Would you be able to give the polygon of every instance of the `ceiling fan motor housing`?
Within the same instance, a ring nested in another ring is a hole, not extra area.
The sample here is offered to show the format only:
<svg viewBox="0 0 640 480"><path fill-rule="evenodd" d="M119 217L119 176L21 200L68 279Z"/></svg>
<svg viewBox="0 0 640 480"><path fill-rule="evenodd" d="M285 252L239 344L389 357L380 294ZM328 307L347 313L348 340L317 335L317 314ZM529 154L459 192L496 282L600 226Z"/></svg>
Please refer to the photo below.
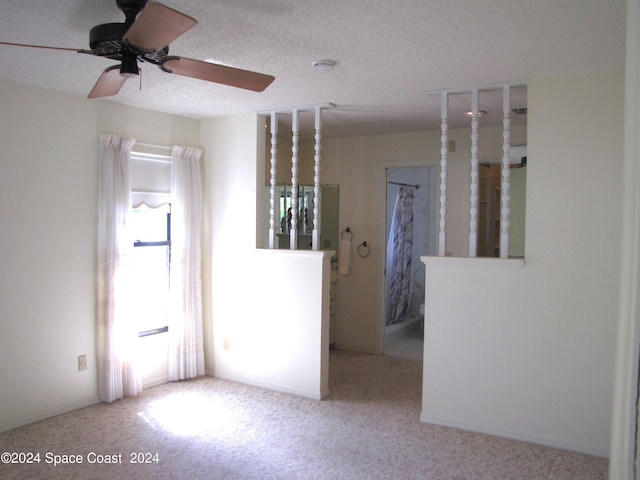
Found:
<svg viewBox="0 0 640 480"><path fill-rule="evenodd" d="M156 52L143 52L126 43L123 38L129 27L127 23L108 23L93 27L90 31L90 48L96 55L119 61L122 61L124 52L130 52L136 55L140 60L152 63L157 64L168 55L168 46L161 50Z"/></svg>
<svg viewBox="0 0 640 480"><path fill-rule="evenodd" d="M150 52L142 51L124 41L123 37L134 22L139 14L147 4L149 0L116 0L117 7L124 12L127 20L123 23L110 23L98 25L94 27L90 30L90 48L97 55L119 61L124 61L131 66L126 69L132 72L136 69L135 64L137 60L151 62L149 63L158 64L168 55L168 46L161 50L156 52Z"/></svg>
<svg viewBox="0 0 640 480"><path fill-rule="evenodd" d="M126 32L128 28L125 23L109 23L107 24L97 25L90 30L90 48L99 55L114 59L120 59L122 50L126 49L127 47L123 40L123 36Z"/></svg>
<svg viewBox="0 0 640 480"><path fill-rule="evenodd" d="M136 17L139 13L147 4L148 0L116 0L117 7L124 12L127 19L127 24L133 23Z"/></svg>

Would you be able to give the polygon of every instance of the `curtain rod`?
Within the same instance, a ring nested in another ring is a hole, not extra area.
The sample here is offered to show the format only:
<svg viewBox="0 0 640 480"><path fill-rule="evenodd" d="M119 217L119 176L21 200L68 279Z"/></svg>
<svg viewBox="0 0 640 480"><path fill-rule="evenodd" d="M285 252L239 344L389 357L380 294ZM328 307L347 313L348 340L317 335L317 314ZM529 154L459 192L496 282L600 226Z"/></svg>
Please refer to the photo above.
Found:
<svg viewBox="0 0 640 480"><path fill-rule="evenodd" d="M154 148L160 149L173 151L173 147L164 146L160 145L148 144L147 143L135 142L134 146L135 145Z"/></svg>
<svg viewBox="0 0 640 480"><path fill-rule="evenodd" d="M172 163L172 157L169 155L154 154L137 151L131 151L131 159L134 160L163 163L168 163L168 164Z"/></svg>
<svg viewBox="0 0 640 480"><path fill-rule="evenodd" d="M164 195L171 195L170 191L155 190L143 189L132 189L131 191L132 193L141 194L145 194Z"/></svg>
<svg viewBox="0 0 640 480"><path fill-rule="evenodd" d="M416 184L414 185L400 182L388 181L389 184L399 185L401 186L405 186L417 189L421 188L420 187L420 185Z"/></svg>

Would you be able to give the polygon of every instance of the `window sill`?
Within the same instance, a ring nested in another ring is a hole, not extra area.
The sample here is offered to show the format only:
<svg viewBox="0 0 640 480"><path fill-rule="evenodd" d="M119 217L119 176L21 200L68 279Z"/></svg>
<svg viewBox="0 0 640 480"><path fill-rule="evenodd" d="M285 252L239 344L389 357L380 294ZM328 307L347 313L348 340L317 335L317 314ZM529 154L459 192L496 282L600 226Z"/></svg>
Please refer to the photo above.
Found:
<svg viewBox="0 0 640 480"><path fill-rule="evenodd" d="M168 326L164 326L166 327L162 327L154 329L143 331L138 333L138 337L141 338L147 337L149 336L156 335L168 332Z"/></svg>

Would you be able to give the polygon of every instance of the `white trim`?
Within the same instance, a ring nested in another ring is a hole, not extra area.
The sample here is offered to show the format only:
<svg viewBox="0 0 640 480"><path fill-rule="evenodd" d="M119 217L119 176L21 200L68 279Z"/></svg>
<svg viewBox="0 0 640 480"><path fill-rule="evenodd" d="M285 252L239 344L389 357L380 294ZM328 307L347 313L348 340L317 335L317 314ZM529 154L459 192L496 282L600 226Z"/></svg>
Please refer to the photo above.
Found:
<svg viewBox="0 0 640 480"><path fill-rule="evenodd" d="M154 378L148 379L143 383L143 390L157 386L162 385L169 382L168 376L163 376L158 377Z"/></svg>
<svg viewBox="0 0 640 480"><path fill-rule="evenodd" d="M45 410L26 416L0 424L0 432L6 431L42 420L70 412L100 403L101 403L97 396L94 396L75 402L65 404L49 409Z"/></svg>
<svg viewBox="0 0 640 480"><path fill-rule="evenodd" d="M439 173L440 157L431 156L413 157L395 160L387 159L380 162L378 168L379 184L378 191L383 193L378 196L378 211L383 212L384 226L381 230L378 239L383 251L380 260L381 283L379 285L382 293L379 297L378 306L378 312L375 333L375 350L360 350L344 345L338 345L337 347L366 353L383 354L384 350L386 314L386 273L387 223L387 181L388 169L424 167L433 167L438 169L438 181L439 183ZM435 208L436 232L432 233L438 238L439 206L440 192L432 190L434 186L429 184L430 196L429 200L430 208ZM436 205L430 205L434 200L434 193ZM438 250L437 244L433 247ZM439 187L438 182L435 188ZM434 213L430 210L430 215Z"/></svg>
<svg viewBox="0 0 640 480"><path fill-rule="evenodd" d="M315 400L322 400L330 395L328 388L321 388L318 392L289 388L276 383L266 382L248 377L231 373L218 373L214 376L219 379L236 382L269 390Z"/></svg>
<svg viewBox="0 0 640 480"><path fill-rule="evenodd" d="M638 302L638 289L640 282L640 137L640 120L638 110L640 106L640 63L638 59L640 52L640 0L627 0L626 60L625 83L625 118L623 174L624 182L623 225L621 249L621 265L617 351L611 437L609 478L619 480L633 480L635 474L636 454L636 427L638 422L637 407L640 322L640 306Z"/></svg>
<svg viewBox="0 0 640 480"><path fill-rule="evenodd" d="M313 256L326 257L330 258L337 253L330 250L320 250L316 251L310 250L303 250L281 249L274 249L256 248L255 252L266 255L277 255L307 257L315 257Z"/></svg>
<svg viewBox="0 0 640 480"><path fill-rule="evenodd" d="M490 266L504 268L523 268L525 264L525 260L522 258L509 258L505 259L496 257L452 257L430 256L423 256L419 258L425 265L434 266L449 266L459 264L469 265L473 264L485 266Z"/></svg>
<svg viewBox="0 0 640 480"><path fill-rule="evenodd" d="M318 108L334 108L336 105L332 103L321 103L319 104L315 104L300 106L285 107L268 110L265 110L257 112L258 115L270 115L273 113L289 113L294 110L301 111L305 111L314 110Z"/></svg>
<svg viewBox="0 0 640 480"><path fill-rule="evenodd" d="M527 442L580 453L594 456L608 458L608 452L592 445L570 442L560 439L543 435L525 434L508 430L496 429L482 425L463 422L451 421L447 419L420 414L420 422L428 424L436 425L476 432L509 439ZM619 477L609 477L613 479Z"/></svg>
<svg viewBox="0 0 640 480"><path fill-rule="evenodd" d="M440 95L443 91L451 95L460 94L467 94L472 93L475 88L482 91L494 90L498 90L502 89L506 85L507 85L513 88L516 87L526 87L528 82L520 81L515 82L510 82L495 84L478 86L474 86L462 88L454 89L444 89L428 91L425 93L428 95Z"/></svg>

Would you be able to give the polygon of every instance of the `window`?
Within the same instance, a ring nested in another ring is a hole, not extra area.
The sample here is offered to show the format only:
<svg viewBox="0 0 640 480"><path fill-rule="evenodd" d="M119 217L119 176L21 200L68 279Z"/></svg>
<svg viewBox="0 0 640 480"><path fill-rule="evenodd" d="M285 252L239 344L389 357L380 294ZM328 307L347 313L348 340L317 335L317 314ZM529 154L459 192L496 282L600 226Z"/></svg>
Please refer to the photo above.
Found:
<svg viewBox="0 0 640 480"><path fill-rule="evenodd" d="M131 233L134 240L134 246L132 258L132 267L134 284L136 288L135 295L134 313L138 323L139 337L162 333L168 330L169 282L171 243L170 233L171 209L169 204L162 205L156 208L150 208L143 204L131 210L130 221Z"/></svg>

